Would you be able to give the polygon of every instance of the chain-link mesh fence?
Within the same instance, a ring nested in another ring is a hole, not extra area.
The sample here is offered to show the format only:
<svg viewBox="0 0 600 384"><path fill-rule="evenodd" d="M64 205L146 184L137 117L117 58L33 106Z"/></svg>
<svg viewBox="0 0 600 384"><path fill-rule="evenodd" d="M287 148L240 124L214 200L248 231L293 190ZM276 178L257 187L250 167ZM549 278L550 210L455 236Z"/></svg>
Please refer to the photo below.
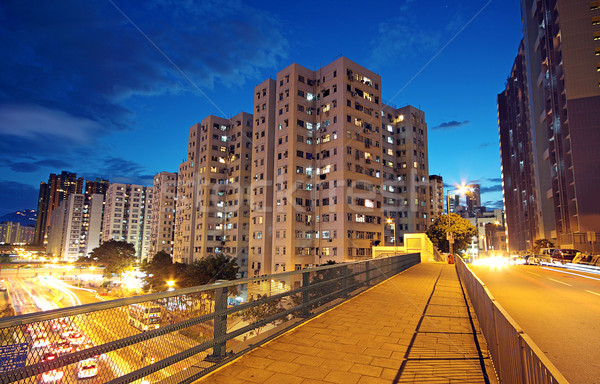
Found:
<svg viewBox="0 0 600 384"><path fill-rule="evenodd" d="M130 383L180 383L191 382L233 357L310 317L419 262L419 253L351 263L339 264L223 283L152 294L0 319L0 383Z"/></svg>

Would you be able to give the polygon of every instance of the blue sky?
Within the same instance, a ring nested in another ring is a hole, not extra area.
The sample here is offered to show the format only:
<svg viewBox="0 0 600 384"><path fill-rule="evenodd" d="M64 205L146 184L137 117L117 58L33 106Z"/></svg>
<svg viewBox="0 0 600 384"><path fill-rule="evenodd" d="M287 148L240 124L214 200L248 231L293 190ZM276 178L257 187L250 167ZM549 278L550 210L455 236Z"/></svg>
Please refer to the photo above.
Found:
<svg viewBox="0 0 600 384"><path fill-rule="evenodd" d="M334 1L272 2L147 0L143 2L116 0L90 2L69 0L53 1L3 0L0 4L0 162L0 214L36 206L39 182L47 180L49 174L67 170L87 178L107 177L112 182L152 183L152 175L161 171L175 171L186 155L188 128L210 114L229 117L243 111L252 112L253 87L293 62L315 69L343 55L381 75L383 100L399 106L411 104L424 110L429 129L429 173L442 175L446 184L480 182L483 203L489 207L501 205L500 159L498 143L496 96L503 89L522 35L518 0L466 0L428 1L405 0L381 2Z"/></svg>

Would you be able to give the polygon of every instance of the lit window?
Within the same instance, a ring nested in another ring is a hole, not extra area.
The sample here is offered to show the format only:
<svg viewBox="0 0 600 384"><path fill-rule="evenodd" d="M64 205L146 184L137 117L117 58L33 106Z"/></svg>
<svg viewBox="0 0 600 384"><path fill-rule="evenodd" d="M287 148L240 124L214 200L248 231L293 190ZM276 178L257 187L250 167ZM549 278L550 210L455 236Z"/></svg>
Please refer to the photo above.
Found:
<svg viewBox="0 0 600 384"><path fill-rule="evenodd" d="M308 93L307 92L306 97L308 101L312 101L314 99L314 95L312 93Z"/></svg>
<svg viewBox="0 0 600 384"><path fill-rule="evenodd" d="M389 132L393 132L393 126L388 124L387 127L387 131Z"/></svg>

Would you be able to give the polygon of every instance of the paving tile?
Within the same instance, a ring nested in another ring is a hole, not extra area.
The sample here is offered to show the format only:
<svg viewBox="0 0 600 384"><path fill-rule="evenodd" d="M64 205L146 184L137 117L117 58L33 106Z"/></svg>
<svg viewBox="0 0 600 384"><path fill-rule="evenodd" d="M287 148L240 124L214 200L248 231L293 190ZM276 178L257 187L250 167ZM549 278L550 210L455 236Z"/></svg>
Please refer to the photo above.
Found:
<svg viewBox="0 0 600 384"><path fill-rule="evenodd" d="M245 356L196 382L203 384L277 383L304 384L329 383L356 384L376 384L391 383L397 376L400 383L480 383L484 382L469 318L469 314L454 266L441 264L428 263L419 265L376 286L297 328L250 352ZM479 330L475 335L480 342L484 359L489 359L484 340Z"/></svg>
<svg viewBox="0 0 600 384"><path fill-rule="evenodd" d="M342 384L352 384L356 383L360 380L361 376L360 374L350 372L333 370L329 372L327 376L323 380L324 382L328 382Z"/></svg>

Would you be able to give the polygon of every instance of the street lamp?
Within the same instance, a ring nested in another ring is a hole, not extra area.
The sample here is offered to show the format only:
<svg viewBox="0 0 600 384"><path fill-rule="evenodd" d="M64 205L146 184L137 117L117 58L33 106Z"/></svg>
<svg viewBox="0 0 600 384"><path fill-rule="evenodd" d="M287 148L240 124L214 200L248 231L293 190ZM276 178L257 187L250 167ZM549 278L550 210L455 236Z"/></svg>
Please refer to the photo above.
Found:
<svg viewBox="0 0 600 384"><path fill-rule="evenodd" d="M173 280L169 280L168 282L167 280L167 286L169 287L168 290L170 291L174 289L173 287L175 283Z"/></svg>
<svg viewBox="0 0 600 384"><path fill-rule="evenodd" d="M394 224L393 221L391 217L386 220L386 221L388 224L392 226L393 230L394 240L393 240L395 252L397 255L397 245L396 230L395 222Z"/></svg>

